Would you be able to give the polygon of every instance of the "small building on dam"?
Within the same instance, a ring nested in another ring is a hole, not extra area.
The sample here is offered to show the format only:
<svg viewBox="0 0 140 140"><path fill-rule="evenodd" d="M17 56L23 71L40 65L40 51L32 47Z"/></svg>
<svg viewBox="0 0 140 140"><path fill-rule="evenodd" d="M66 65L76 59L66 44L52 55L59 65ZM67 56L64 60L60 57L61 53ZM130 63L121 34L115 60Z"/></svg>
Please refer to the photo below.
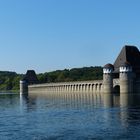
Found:
<svg viewBox="0 0 140 140"><path fill-rule="evenodd" d="M103 80L83 81L69 82L53 83L49 83L39 84L36 75L34 71L32 70L27 71L26 75L25 76L20 82L20 93L23 94L28 92L29 93L39 93L44 92L42 93L61 92L91 92L95 94L113 94L120 93L120 95L131 94L138 94L140 91L140 52L137 47L133 46L129 46L127 45L122 48L122 49L120 53L113 64L107 63L103 68Z"/></svg>

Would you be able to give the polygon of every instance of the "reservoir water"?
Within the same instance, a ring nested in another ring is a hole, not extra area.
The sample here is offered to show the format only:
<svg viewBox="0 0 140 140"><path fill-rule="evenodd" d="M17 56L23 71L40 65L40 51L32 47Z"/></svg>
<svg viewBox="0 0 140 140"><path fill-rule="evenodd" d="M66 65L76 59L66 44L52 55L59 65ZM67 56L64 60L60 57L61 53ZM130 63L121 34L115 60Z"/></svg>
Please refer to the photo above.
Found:
<svg viewBox="0 0 140 140"><path fill-rule="evenodd" d="M68 93L61 95L60 94L56 95L52 93L48 95L42 95L38 94L35 94L27 96L21 96L18 94L1 94L0 97L0 140L62 140L95 140L93 139L102 140L126 140L124 139L133 140L140 140L140 107L138 104L128 105L120 105L119 96L113 97L113 102L109 103L108 99L106 104L101 96L96 96L92 94L77 94Z"/></svg>

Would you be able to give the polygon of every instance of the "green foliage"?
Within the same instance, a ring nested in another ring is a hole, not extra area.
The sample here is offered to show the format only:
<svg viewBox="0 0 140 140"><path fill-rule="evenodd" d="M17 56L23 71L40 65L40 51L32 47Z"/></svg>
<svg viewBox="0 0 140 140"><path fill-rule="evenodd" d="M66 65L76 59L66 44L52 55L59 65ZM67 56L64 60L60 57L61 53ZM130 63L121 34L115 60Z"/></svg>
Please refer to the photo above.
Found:
<svg viewBox="0 0 140 140"><path fill-rule="evenodd" d="M1 91L8 90L18 90L19 88L19 82L21 78L21 75L19 75L14 72L0 71L0 89Z"/></svg>
<svg viewBox="0 0 140 140"><path fill-rule="evenodd" d="M68 70L70 69L58 70L52 72L48 72L39 74L37 74L37 76L40 84L41 83L60 82L77 81L95 80L102 79L102 67L97 66L95 67L91 67L75 68ZM19 82L23 75L15 73L16 72L0 71L0 91L10 90L14 90L15 91L19 90Z"/></svg>
<svg viewBox="0 0 140 140"><path fill-rule="evenodd" d="M44 83L49 82L47 83L54 82L61 82L76 81L80 81L93 80L97 80L102 79L102 67L98 66L94 67L87 67L79 68L75 68L68 70L70 69L59 70L55 71L42 74L38 74L38 78L40 83Z"/></svg>

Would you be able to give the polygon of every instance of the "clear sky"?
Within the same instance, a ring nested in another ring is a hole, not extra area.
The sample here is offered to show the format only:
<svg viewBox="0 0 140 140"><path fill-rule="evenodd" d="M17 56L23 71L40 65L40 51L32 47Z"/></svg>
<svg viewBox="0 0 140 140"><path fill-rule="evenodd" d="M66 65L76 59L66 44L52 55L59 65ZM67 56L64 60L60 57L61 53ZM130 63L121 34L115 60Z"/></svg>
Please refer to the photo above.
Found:
<svg viewBox="0 0 140 140"><path fill-rule="evenodd" d="M37 73L61 69L78 67L103 65L109 62L114 64L114 61L124 44L135 45L140 48L140 0L0 0L0 70L16 71L18 73L25 73L27 69L33 69L37 71Z"/></svg>

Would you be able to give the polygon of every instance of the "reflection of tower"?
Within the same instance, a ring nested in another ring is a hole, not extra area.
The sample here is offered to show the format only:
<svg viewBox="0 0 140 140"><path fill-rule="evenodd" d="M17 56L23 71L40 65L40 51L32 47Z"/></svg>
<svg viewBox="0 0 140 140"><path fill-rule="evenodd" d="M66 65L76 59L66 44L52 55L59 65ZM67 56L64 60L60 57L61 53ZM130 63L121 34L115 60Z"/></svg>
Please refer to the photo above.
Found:
<svg viewBox="0 0 140 140"><path fill-rule="evenodd" d="M113 77L112 73L114 69L114 66L111 64L106 64L103 69L103 92L109 94L113 92Z"/></svg>
<svg viewBox="0 0 140 140"><path fill-rule="evenodd" d="M129 94L127 93L132 93L133 91L133 80L132 69L132 65L131 67L130 63L126 62L124 63L120 66L120 94L126 93Z"/></svg>

